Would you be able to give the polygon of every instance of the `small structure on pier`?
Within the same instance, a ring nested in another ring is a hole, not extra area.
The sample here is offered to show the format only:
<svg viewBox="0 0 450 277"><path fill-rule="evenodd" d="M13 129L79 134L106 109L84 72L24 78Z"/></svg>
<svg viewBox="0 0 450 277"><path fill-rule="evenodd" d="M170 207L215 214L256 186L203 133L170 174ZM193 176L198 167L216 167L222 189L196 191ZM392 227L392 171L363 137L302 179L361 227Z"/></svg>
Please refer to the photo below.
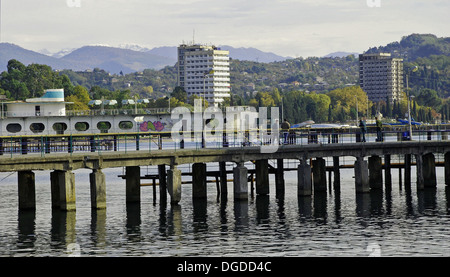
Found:
<svg viewBox="0 0 450 277"><path fill-rule="evenodd" d="M60 116L66 116L66 104L73 104L70 102L65 102L64 97L64 89L49 89L51 90L46 90L43 96L39 98L33 98L24 100L26 101L21 101L5 102L6 108L6 113L7 117L19 117Z"/></svg>

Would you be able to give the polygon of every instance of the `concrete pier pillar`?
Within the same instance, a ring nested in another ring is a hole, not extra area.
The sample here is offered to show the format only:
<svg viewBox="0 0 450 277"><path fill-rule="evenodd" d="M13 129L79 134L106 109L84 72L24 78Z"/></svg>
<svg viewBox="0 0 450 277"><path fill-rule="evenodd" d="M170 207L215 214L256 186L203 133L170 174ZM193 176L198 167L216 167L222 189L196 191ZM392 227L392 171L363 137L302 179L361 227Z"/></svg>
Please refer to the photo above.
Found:
<svg viewBox="0 0 450 277"><path fill-rule="evenodd" d="M233 170L234 193L234 199L248 199L248 184L247 180L248 174L248 170L244 165L243 163L238 163L237 165Z"/></svg>
<svg viewBox="0 0 450 277"><path fill-rule="evenodd" d="M354 168L355 174L355 187L356 193L362 193L369 192L370 190L369 184L368 169L368 165L367 161L364 161L364 157L357 157L357 159L355 162Z"/></svg>
<svg viewBox="0 0 450 277"><path fill-rule="evenodd" d="M140 202L140 167L138 166L129 166L125 168L126 190L126 201L127 203Z"/></svg>
<svg viewBox="0 0 450 277"><path fill-rule="evenodd" d="M312 183L311 166L305 161L307 160L300 160L300 164L298 166L298 173L297 171L298 177L298 195L301 196L308 196L312 195Z"/></svg>
<svg viewBox="0 0 450 277"><path fill-rule="evenodd" d="M167 172L167 183L169 195L171 196L171 204L175 204L175 205L179 203L181 199L181 171L174 165L172 165L170 169Z"/></svg>
<svg viewBox="0 0 450 277"><path fill-rule="evenodd" d="M194 163L192 167L192 197L195 198L206 198L207 196L207 168L205 163Z"/></svg>
<svg viewBox="0 0 450 277"><path fill-rule="evenodd" d="M423 170L424 186L427 187L435 187L437 186L436 173L435 158L433 153L429 153L422 156L423 164Z"/></svg>
<svg viewBox="0 0 450 277"><path fill-rule="evenodd" d="M36 208L35 181L35 176L34 172L30 171L18 171L18 186L19 206L19 210L34 209Z"/></svg>
<svg viewBox="0 0 450 277"><path fill-rule="evenodd" d="M91 208L94 209L106 209L106 187L105 176L103 172L99 169L94 169L92 173L90 173L90 182L91 204Z"/></svg>
<svg viewBox="0 0 450 277"><path fill-rule="evenodd" d="M333 174L334 178L333 185L334 190L336 190L340 189L340 163L339 156L334 156L333 159Z"/></svg>
<svg viewBox="0 0 450 277"><path fill-rule="evenodd" d="M284 160L282 159L277 159L277 166L275 176L275 177L276 197L284 195L285 191L284 169Z"/></svg>
<svg viewBox="0 0 450 277"><path fill-rule="evenodd" d="M269 179L268 166L268 162L267 158L262 160L256 160L255 164L256 178L256 194L261 195L268 195L269 193Z"/></svg>
<svg viewBox="0 0 450 277"><path fill-rule="evenodd" d="M382 189L383 182L382 175L382 160L380 156L372 156L368 158L369 176L369 184L371 189Z"/></svg>
<svg viewBox="0 0 450 277"><path fill-rule="evenodd" d="M390 188L392 186L392 182L391 165L391 155L385 155L384 157L384 161L385 179L385 186L386 188Z"/></svg>
<svg viewBox="0 0 450 277"><path fill-rule="evenodd" d="M59 208L65 211L72 211L76 210L76 205L75 182L75 176L73 172L69 171L62 171L58 170L51 173L50 177L51 181L52 207L55 208Z"/></svg>
<svg viewBox="0 0 450 277"><path fill-rule="evenodd" d="M54 171L50 173L51 189L51 196L52 208L60 208L60 191L58 179L60 174L59 171Z"/></svg>
<svg viewBox="0 0 450 277"><path fill-rule="evenodd" d="M416 185L417 183L417 189L420 190L424 188L424 183L423 164L423 159L421 154L417 154L419 155L416 155L416 170L417 180Z"/></svg>
<svg viewBox="0 0 450 277"><path fill-rule="evenodd" d="M160 199L161 203L165 203L167 200L167 178L166 165L162 164L164 165L158 165L159 184Z"/></svg>
<svg viewBox="0 0 450 277"><path fill-rule="evenodd" d="M228 193L227 186L228 180L227 182L227 177L226 162L219 162L220 178L220 187L221 197L222 199L226 199Z"/></svg>
<svg viewBox="0 0 450 277"><path fill-rule="evenodd" d="M326 164L325 159L321 158L316 158L316 159L312 161L312 176L314 187L314 191L325 191L327 190L326 181Z"/></svg>
<svg viewBox="0 0 450 277"><path fill-rule="evenodd" d="M445 179L445 183L447 186L450 185L450 152L446 152L444 156L444 165Z"/></svg>
<svg viewBox="0 0 450 277"><path fill-rule="evenodd" d="M405 154L404 159L404 169L405 167L404 173L404 177L405 187L411 185L411 154Z"/></svg>

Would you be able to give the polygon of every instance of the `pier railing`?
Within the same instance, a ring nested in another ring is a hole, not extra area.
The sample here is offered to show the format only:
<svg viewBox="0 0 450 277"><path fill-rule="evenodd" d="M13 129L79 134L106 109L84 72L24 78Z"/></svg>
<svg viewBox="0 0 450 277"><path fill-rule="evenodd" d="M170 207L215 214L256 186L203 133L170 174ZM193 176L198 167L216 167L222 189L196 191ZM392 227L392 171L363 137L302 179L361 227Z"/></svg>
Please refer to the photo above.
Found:
<svg viewBox="0 0 450 277"><path fill-rule="evenodd" d="M358 128L328 129L311 129L307 128L291 130L286 142L282 132L278 136L270 136L270 129L267 135L259 135L258 130L248 130L229 133L219 131L204 137L201 133L187 132L182 133L187 140L176 141L171 138L171 132L141 132L119 133L51 135L33 136L16 136L0 137L0 155L4 157L12 157L16 155L37 154L43 156L55 153L93 152L101 153L107 151L145 151L149 152L164 149L170 149L174 151L185 148L189 149L237 147L260 146L271 144L274 137L279 141L274 143L280 147L287 145L330 144L375 143L396 142L401 143L411 140L418 142L424 141L447 141L450 128L444 125L428 129L424 128L414 130L411 138L406 127L387 128L382 132L383 140L376 142L377 135L374 129L370 128L366 135L366 142L362 142L362 137ZM250 135L252 131L258 135Z"/></svg>

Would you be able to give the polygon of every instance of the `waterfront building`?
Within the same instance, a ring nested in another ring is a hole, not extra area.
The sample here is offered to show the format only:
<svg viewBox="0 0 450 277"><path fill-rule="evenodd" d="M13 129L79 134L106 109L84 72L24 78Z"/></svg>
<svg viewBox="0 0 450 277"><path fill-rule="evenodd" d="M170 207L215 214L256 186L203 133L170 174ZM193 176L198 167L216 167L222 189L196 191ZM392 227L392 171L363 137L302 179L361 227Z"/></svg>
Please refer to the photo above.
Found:
<svg viewBox="0 0 450 277"><path fill-rule="evenodd" d="M385 101L390 101L391 105L396 100L401 100L401 93L403 89L403 59L396 58L392 58L390 53L378 53L376 54L363 54L359 55L359 77L360 86L366 93L369 100L374 102Z"/></svg>
<svg viewBox="0 0 450 277"><path fill-rule="evenodd" d="M21 101L5 102L6 108L6 112L4 112L3 116L10 117L24 117L65 116L66 114L66 105L70 102L65 102L64 97L64 89L50 89L46 90L43 96L39 98L32 98Z"/></svg>
<svg viewBox="0 0 450 277"><path fill-rule="evenodd" d="M214 106L218 107L226 98L230 97L230 72L229 51L223 50L214 46L198 45L200 44L190 45L183 44L178 47L177 80L177 85L184 88L187 93L188 97L195 95L205 98L208 102L210 106Z"/></svg>

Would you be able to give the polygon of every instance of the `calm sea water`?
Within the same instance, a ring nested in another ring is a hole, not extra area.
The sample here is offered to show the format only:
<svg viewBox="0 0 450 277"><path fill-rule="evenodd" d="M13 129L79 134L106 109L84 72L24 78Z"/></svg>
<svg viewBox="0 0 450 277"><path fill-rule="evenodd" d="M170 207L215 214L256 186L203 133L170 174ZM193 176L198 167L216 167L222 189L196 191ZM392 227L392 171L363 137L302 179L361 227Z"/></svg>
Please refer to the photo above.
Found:
<svg viewBox="0 0 450 277"><path fill-rule="evenodd" d="M398 169L393 170L392 189L356 195L354 185L353 170L341 170L341 193L332 190L310 197L297 197L296 172L285 172L286 192L284 198L275 198L274 180L271 174L271 191L268 197L251 197L246 201L234 201L232 196L233 188L232 182L228 184L228 202L217 202L215 182L208 185L208 200L192 202L190 184L182 185L182 202L177 206L159 204L159 190L154 203L152 187L141 187L142 200L140 205L125 205L125 181L117 176L123 173L123 169L105 169L107 188L107 210L92 211L90 207L89 170L76 170L77 212L52 211L49 172L36 172L36 211L18 212L17 174L0 173L0 256L119 256L129 256L236 257L323 256L450 256L450 193L444 182L443 168L437 168L438 187L417 192L415 184L415 171L413 167L411 189L399 186ZM156 169L142 167L141 173L153 173Z"/></svg>

